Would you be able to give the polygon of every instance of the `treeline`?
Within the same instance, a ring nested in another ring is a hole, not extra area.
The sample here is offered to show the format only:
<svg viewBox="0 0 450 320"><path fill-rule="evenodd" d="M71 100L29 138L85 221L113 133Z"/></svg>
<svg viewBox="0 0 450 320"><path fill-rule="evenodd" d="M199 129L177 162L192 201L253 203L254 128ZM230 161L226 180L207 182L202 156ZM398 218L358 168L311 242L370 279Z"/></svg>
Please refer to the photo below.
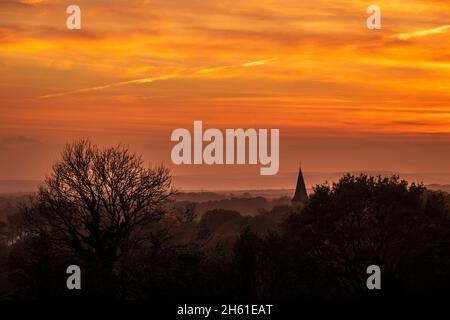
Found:
<svg viewBox="0 0 450 320"><path fill-rule="evenodd" d="M33 199L22 206L19 215L0 226L0 294L3 299L141 299L164 300L192 299L391 299L418 297L427 298L444 297L450 286L450 208L448 194L430 191L420 185L410 184L396 177L378 177L345 175L336 184L316 186L307 203L301 208L279 206L252 217L244 216L235 211L221 209L211 210L199 217L194 204L174 208L169 172L163 168L145 169L139 157L122 148L101 149L84 140L67 146L46 182ZM66 267L75 264L81 267L82 273L82 290L68 290L66 286ZM381 268L381 290L368 290L366 268L375 264Z"/></svg>
<svg viewBox="0 0 450 320"><path fill-rule="evenodd" d="M290 205L291 201L288 197L282 197L269 200L261 196L252 196L248 195L247 197L239 196L233 196L228 198L208 201L195 202L187 200L181 201L177 200L177 206L186 206L194 204L196 205L196 212L200 215L202 215L208 211L216 209L220 209L238 211L243 215L257 215L261 210L268 211L277 206L281 206Z"/></svg>

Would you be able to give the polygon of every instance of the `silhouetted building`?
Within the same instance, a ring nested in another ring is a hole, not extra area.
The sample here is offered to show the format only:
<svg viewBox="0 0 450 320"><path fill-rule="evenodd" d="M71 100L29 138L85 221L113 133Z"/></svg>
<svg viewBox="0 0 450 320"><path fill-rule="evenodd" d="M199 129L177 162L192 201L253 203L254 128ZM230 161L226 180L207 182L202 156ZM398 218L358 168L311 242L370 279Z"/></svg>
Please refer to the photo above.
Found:
<svg viewBox="0 0 450 320"><path fill-rule="evenodd" d="M292 199L292 205L297 206L303 206L306 202L308 199L308 197L301 168L301 166L300 165L298 176L296 188L294 197Z"/></svg>

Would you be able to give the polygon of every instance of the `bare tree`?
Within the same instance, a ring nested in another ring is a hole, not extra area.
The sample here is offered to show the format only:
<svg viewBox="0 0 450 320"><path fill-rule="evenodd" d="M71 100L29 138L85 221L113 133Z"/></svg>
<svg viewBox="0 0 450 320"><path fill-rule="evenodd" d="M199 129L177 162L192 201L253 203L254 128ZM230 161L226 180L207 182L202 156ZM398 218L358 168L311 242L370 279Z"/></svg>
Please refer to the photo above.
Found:
<svg viewBox="0 0 450 320"><path fill-rule="evenodd" d="M171 186L171 176L169 170L162 166L151 169L144 167L141 157L131 153L125 147L116 147L101 149L86 139L67 145L62 153L62 159L54 164L52 172L46 179L44 186L40 187L34 204L24 211L29 233L39 235L44 234L55 243L76 253L82 257L97 259L106 270L112 271L118 259L126 257L136 245L146 239L148 225L158 221L165 213L165 205L174 192Z"/></svg>

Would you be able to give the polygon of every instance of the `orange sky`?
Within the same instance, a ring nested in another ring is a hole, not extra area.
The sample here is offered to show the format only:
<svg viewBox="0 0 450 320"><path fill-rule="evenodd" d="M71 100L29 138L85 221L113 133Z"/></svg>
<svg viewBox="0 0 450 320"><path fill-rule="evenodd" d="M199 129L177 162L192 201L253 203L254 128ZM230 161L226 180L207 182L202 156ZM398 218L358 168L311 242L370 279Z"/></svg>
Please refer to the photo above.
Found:
<svg viewBox="0 0 450 320"><path fill-rule="evenodd" d="M285 0L135 0L75 0L70 2L55 0L1 0L0 9L0 179L41 179L65 142L86 135L101 144L125 143L150 162L170 165L170 131L180 127L192 128L193 120L203 120L205 127L234 128L280 128L281 152L279 173L295 171L300 158L305 171L386 170L397 172L450 172L450 2L434 0L402 1L317 0L313 1ZM210 174L218 178L248 169L249 177L259 175L259 165L250 168L210 167L173 167L174 175ZM80 5L82 12L82 31L66 30L66 7L70 4ZM382 30L367 30L366 25L366 8L373 3L382 8Z"/></svg>

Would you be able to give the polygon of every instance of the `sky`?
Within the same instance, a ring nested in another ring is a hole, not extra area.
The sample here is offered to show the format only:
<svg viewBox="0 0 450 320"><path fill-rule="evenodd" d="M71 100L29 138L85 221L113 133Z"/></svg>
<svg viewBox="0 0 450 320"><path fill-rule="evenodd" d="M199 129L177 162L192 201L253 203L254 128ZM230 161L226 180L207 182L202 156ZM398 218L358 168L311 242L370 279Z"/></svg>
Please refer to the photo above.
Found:
<svg viewBox="0 0 450 320"><path fill-rule="evenodd" d="M142 156L146 163L168 165L183 188L220 188L226 179L233 176L233 186L237 188L270 186L276 177L259 177L259 166L174 166L170 161L171 132L177 128L193 129L193 120L202 120L204 128L280 128L280 176L296 171L300 161L305 172L326 172L366 170L406 173L449 173L450 165L450 2L431 0L386 1L330 0L301 1L297 0L135 0L74 0L70 2L53 0L1 0L0 8L0 180L27 179L42 180L66 143L86 136L99 145L125 145ZM370 30L366 27L367 9L372 3L381 7L382 30ZM68 30L66 8L70 3L81 7L81 30ZM296 174L292 176L285 186L295 182Z"/></svg>

